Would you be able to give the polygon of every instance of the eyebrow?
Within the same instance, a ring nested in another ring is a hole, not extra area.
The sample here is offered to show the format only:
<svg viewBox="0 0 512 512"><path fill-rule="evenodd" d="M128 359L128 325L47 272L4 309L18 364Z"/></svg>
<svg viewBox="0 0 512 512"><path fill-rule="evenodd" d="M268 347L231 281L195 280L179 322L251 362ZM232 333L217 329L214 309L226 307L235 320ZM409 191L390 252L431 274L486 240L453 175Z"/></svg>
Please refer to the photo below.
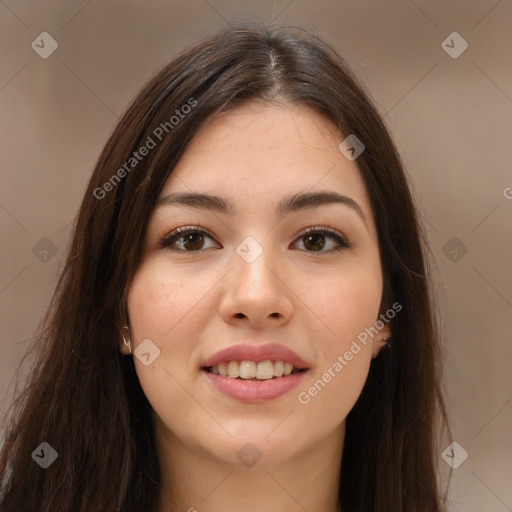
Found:
<svg viewBox="0 0 512 512"><path fill-rule="evenodd" d="M281 216L304 209L318 207L333 204L341 204L349 207L357 213L367 226L366 218L361 208L357 202L348 196L332 191L319 191L313 192L297 193L286 197L279 202L276 208L275 212L277 216ZM196 192L175 192L169 194L157 201L155 209L163 206L178 205L190 207L202 210L210 210L229 215L235 215L237 212L235 205L226 197Z"/></svg>

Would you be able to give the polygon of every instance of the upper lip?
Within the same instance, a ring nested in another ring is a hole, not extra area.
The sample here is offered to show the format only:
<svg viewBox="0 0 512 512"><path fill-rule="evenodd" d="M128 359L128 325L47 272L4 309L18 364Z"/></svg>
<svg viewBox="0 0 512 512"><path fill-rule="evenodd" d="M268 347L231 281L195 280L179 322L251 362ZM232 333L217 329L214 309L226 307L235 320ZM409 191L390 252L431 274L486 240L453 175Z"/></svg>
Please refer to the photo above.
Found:
<svg viewBox="0 0 512 512"><path fill-rule="evenodd" d="M210 367L215 366L221 363L232 361L250 361L259 362L268 360L288 362L299 369L304 369L308 368L307 363L303 360L293 351L279 344L265 344L261 345L247 344L237 344L229 347L218 352L211 356L202 363L202 367Z"/></svg>

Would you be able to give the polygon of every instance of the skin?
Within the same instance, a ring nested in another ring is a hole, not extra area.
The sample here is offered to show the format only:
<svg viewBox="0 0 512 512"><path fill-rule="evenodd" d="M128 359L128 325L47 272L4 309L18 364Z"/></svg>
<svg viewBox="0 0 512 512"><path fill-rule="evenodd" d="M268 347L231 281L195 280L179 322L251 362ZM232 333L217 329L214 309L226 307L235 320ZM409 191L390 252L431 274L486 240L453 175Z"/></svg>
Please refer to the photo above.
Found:
<svg viewBox="0 0 512 512"><path fill-rule="evenodd" d="M134 355L135 367L141 386L154 410L155 434L163 478L160 512L175 510L219 512L224 510L338 512L337 496L346 417L362 391L371 364L390 335L388 324L362 349L307 405L298 402L298 393L309 389L366 328L374 325L381 310L383 280L376 229L367 191L355 161L346 160L337 147L343 138L329 121L309 107L251 102L216 117L197 135L165 183L159 198L176 191L197 191L225 196L235 203L238 212L235 216L173 204L155 209L148 225L143 258L129 289L128 308L132 351L147 337L160 349L160 355L147 367ZM223 348L241 343L278 343L292 349L309 364L309 373L298 387L276 399L262 404L247 404L219 393L202 373L201 362ZM360 206L367 223L349 206L334 204L300 210L279 218L274 211L278 202L288 194L321 190L336 191L352 198ZM160 247L159 240L175 228L200 225L212 234L192 243L183 237L174 243L175 250ZM310 226L328 226L346 237L354 246L336 253L336 241L327 235L310 243L299 231ZM235 250L248 235L254 238L264 250L250 265ZM243 466L236 454L248 441L256 446L262 456L253 467ZM316 252L314 243L326 245Z"/></svg>

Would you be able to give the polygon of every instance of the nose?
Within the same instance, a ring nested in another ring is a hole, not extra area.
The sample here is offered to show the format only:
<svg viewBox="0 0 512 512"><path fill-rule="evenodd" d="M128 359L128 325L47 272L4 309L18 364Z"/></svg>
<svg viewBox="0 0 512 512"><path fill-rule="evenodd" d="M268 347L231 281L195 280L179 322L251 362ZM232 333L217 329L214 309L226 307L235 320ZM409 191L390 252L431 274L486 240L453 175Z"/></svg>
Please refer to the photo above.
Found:
<svg viewBox="0 0 512 512"><path fill-rule="evenodd" d="M225 287L220 306L220 313L225 322L232 324L247 323L254 328L276 327L289 322L294 312L292 285L289 276L284 275L283 267L278 260L277 252L266 249L253 261L247 260L234 251L232 260L233 268L226 277Z"/></svg>

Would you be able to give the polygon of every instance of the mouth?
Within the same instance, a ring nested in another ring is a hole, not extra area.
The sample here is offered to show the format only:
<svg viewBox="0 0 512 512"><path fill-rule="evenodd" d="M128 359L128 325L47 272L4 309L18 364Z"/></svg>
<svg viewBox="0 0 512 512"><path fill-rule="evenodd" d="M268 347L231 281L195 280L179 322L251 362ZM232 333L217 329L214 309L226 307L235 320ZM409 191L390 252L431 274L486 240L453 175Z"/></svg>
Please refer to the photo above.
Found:
<svg viewBox="0 0 512 512"><path fill-rule="evenodd" d="M213 388L229 398L248 403L259 403L277 399L289 393L305 379L310 370L308 363L292 350L282 345L276 344L250 344L246 343L227 347L201 362L200 367L204 376Z"/></svg>
<svg viewBox="0 0 512 512"><path fill-rule="evenodd" d="M288 362L267 360L258 362L244 360L240 361L231 361L207 367L201 367L203 373L214 389L231 399L250 404L257 404L275 400L289 393L300 384L309 372L309 368L297 368Z"/></svg>
<svg viewBox="0 0 512 512"><path fill-rule="evenodd" d="M277 361L267 360L258 362L245 360L239 361L232 360L223 362L216 365L202 368L206 372L223 377L236 380L253 381L265 381L279 379L307 371L307 368L299 368L295 366L290 362L278 360Z"/></svg>

